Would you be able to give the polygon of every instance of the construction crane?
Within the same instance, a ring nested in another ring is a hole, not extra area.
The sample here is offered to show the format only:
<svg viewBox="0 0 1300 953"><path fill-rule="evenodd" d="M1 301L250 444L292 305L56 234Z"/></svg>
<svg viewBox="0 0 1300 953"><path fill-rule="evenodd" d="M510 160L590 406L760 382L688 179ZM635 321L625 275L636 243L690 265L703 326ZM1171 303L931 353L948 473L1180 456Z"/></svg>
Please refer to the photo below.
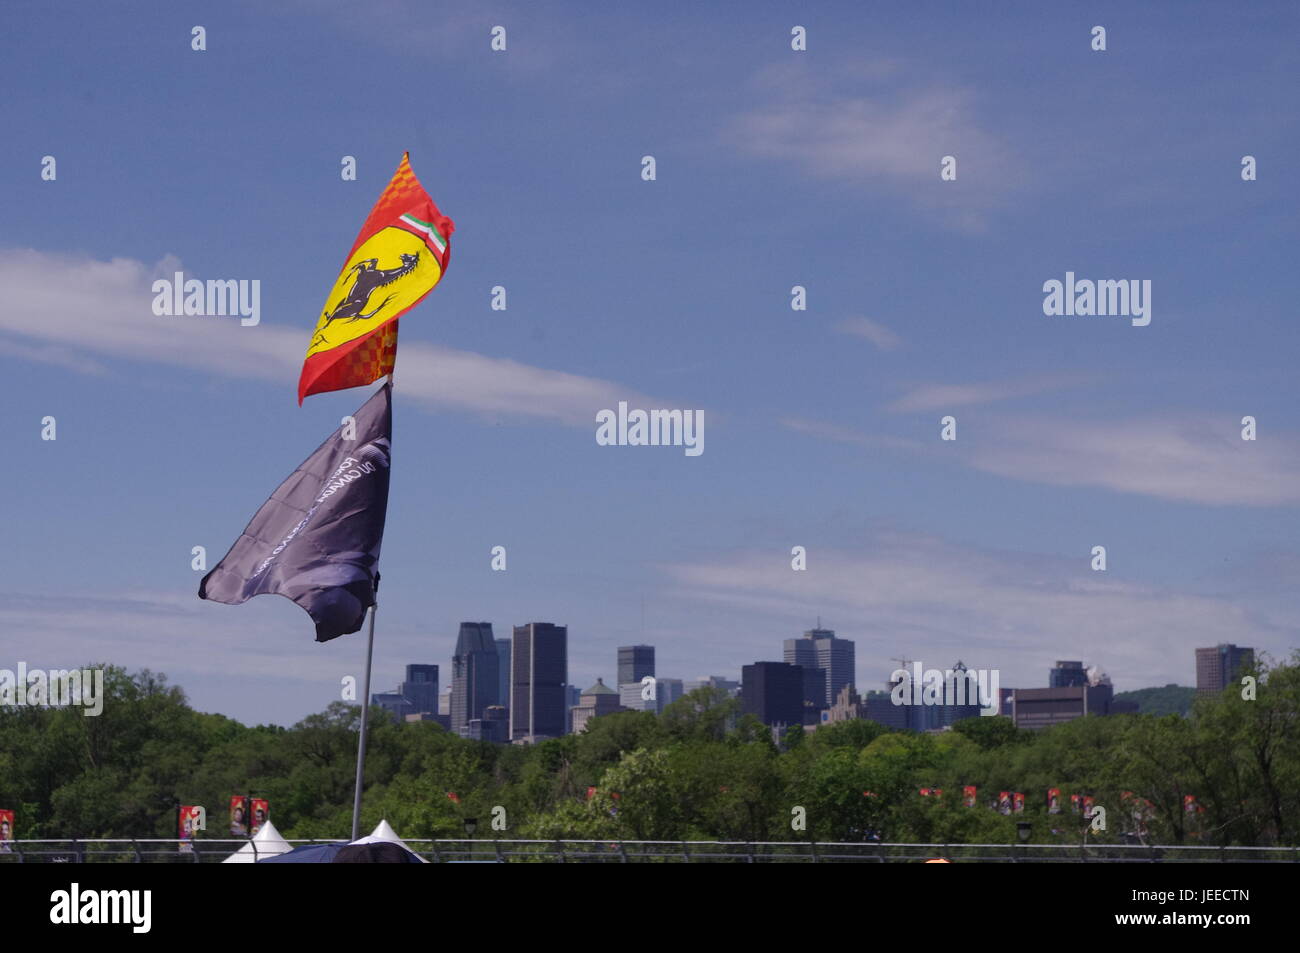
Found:
<svg viewBox="0 0 1300 953"><path fill-rule="evenodd" d="M908 677L911 678L911 666L914 660L906 658L893 657L889 660L896 662L902 670L908 673ZM893 673L891 673L891 678L889 684L894 684L893 677Z"/></svg>

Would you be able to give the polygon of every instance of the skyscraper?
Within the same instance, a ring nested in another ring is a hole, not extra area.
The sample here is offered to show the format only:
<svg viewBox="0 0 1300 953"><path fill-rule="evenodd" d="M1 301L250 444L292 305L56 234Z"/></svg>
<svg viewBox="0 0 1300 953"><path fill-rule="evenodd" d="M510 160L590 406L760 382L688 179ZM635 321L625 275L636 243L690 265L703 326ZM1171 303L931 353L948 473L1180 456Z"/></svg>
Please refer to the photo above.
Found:
<svg viewBox="0 0 1300 953"><path fill-rule="evenodd" d="M498 655L498 694L499 704L508 710L511 697L510 681L511 659L511 638L496 638L495 642Z"/></svg>
<svg viewBox="0 0 1300 953"><path fill-rule="evenodd" d="M804 720L803 691L804 670L801 666L778 662L758 662L742 667L742 710L757 717L766 725L802 725Z"/></svg>
<svg viewBox="0 0 1300 953"><path fill-rule="evenodd" d="M398 692L406 698L410 704L412 713L438 713L439 666L432 664L407 664L406 669L406 679L399 686Z"/></svg>
<svg viewBox="0 0 1300 953"><path fill-rule="evenodd" d="M834 631L818 627L805 632L802 638L784 640L784 660L787 664L798 665L808 669L817 668L825 670L825 690L819 697L809 699L819 708L829 708L844 686L855 686L855 643L850 640L836 638Z"/></svg>
<svg viewBox="0 0 1300 953"><path fill-rule="evenodd" d="M827 683L826 672L823 668L801 665L803 672L803 689L802 700L805 707L814 710L820 710L830 707L823 702Z"/></svg>
<svg viewBox="0 0 1300 953"><path fill-rule="evenodd" d="M439 666L430 664L407 664L406 669L406 679L400 683L396 691L375 693L371 697L371 704L383 707L399 723L408 716L423 713L435 714L438 707L438 692Z"/></svg>
<svg viewBox="0 0 1300 953"><path fill-rule="evenodd" d="M649 644L618 647L617 684L622 685L641 681L642 677L655 675L655 648Z"/></svg>
<svg viewBox="0 0 1300 953"><path fill-rule="evenodd" d="M1242 672L1251 670L1254 666L1254 649L1247 647L1239 647L1234 644L1220 644L1211 648L1199 648L1195 650L1197 683L1198 694L1218 694L1231 684L1235 684Z"/></svg>
<svg viewBox="0 0 1300 953"><path fill-rule="evenodd" d="M498 656L491 624L487 622L462 622L460 627L453 663L451 711L451 729L461 734L471 720L480 719L485 708L499 703Z"/></svg>
<svg viewBox="0 0 1300 953"><path fill-rule="evenodd" d="M514 741L558 737L565 734L567 726L567 627L539 622L514 627L511 656L511 702L509 707L510 739Z"/></svg>
<svg viewBox="0 0 1300 953"><path fill-rule="evenodd" d="M1054 668L1049 671L1049 687L1054 688L1077 687L1088 684L1087 673L1081 661L1066 661L1058 660Z"/></svg>

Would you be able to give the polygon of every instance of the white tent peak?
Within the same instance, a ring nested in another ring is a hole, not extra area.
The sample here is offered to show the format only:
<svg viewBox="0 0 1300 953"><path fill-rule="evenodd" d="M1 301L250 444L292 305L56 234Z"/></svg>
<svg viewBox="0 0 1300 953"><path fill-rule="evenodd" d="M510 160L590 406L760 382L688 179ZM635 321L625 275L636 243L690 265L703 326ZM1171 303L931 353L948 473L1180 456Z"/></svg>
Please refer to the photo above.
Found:
<svg viewBox="0 0 1300 953"><path fill-rule="evenodd" d="M293 848L280 834L268 818L251 840L252 842L244 845L237 851L221 862L224 863L253 863L265 857L289 852Z"/></svg>
<svg viewBox="0 0 1300 953"><path fill-rule="evenodd" d="M370 836L374 838L380 839L399 844L403 843L386 819L382 819Z"/></svg>
<svg viewBox="0 0 1300 953"><path fill-rule="evenodd" d="M428 863L426 859L421 857L409 848L396 833L387 820L383 819L370 835L361 838L351 843L358 844L364 844L384 842L393 843L414 854L421 862Z"/></svg>

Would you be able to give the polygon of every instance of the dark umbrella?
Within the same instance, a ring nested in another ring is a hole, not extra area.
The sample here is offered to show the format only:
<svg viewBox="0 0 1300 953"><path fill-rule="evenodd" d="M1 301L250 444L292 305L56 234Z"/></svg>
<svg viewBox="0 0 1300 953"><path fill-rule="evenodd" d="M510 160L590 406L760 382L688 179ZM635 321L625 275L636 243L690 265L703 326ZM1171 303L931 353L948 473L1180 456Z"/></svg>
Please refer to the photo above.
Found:
<svg viewBox="0 0 1300 953"><path fill-rule="evenodd" d="M261 863L330 863L348 844L343 842L333 843L309 844L300 846L282 854L270 856L256 862Z"/></svg>
<svg viewBox="0 0 1300 953"><path fill-rule="evenodd" d="M413 853L396 844L385 842L373 842L365 844L351 844L344 847L333 857L331 863L403 863L418 864L422 862Z"/></svg>
<svg viewBox="0 0 1300 953"><path fill-rule="evenodd" d="M396 844L385 842L374 842L362 844L337 843L331 843L303 845L285 853L265 858L258 863L404 863L417 864L421 862L413 853Z"/></svg>

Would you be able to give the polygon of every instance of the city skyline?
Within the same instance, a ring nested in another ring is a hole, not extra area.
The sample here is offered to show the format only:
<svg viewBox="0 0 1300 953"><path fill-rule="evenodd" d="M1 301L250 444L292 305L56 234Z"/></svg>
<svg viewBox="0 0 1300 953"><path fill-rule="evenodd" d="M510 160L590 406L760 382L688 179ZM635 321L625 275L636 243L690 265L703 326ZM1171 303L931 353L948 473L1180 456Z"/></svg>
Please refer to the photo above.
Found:
<svg viewBox="0 0 1300 953"><path fill-rule="evenodd" d="M1026 727L1040 727L1091 712L1102 715L1137 712L1137 702L1117 702L1109 672L1078 660L1057 660L1047 671L1046 682L1003 687L970 670L972 691L979 680L979 693L972 698L969 693L932 705L911 701L886 703L900 670L919 687L905 696L919 698L923 663L899 657L892 660L907 667L895 669L877 685L865 685L860 694L851 680L823 702L809 701L809 674L816 673L817 692L830 683L826 669L809 669L795 660L801 657L852 657L852 642L838 637L819 620L816 627L782 643L786 657L783 662L758 660L740 665L741 684L752 678L756 696L748 699L740 686L742 708L766 722L772 717L782 724L796 712L805 728L859 717L910 730L939 730L962 718L999 713ZM693 679L654 675L665 696L652 704L640 697L641 683L624 681L621 673L611 685L598 675L594 686L585 692L572 682L564 684L570 731L581 731L591 718L621 710L663 711L667 704L716 676ZM1247 670L1254 661L1254 648L1223 644L1194 649L1197 694L1220 691L1228 685L1229 670ZM654 674L655 646L645 644L617 647L616 672ZM467 643L466 633L491 643L491 622L463 622L458 639L458 654ZM463 710L467 702L456 695L465 689L449 686L444 690L449 699L448 730L464 734L455 712ZM375 691L372 701L402 717L404 682L396 692ZM964 679L969 669L961 659L933 671ZM414 670L431 670L436 685L438 665L406 665L408 682ZM796 706L788 697L790 685L798 685L804 702ZM570 658L567 628L550 626L563 632L565 666ZM414 706L413 711L437 712L436 698L433 705ZM512 628L516 632L550 623L530 623ZM798 671L788 677L780 673L790 669ZM1177 683L1142 688L1169 688ZM512 640L495 640L494 646Z"/></svg>

